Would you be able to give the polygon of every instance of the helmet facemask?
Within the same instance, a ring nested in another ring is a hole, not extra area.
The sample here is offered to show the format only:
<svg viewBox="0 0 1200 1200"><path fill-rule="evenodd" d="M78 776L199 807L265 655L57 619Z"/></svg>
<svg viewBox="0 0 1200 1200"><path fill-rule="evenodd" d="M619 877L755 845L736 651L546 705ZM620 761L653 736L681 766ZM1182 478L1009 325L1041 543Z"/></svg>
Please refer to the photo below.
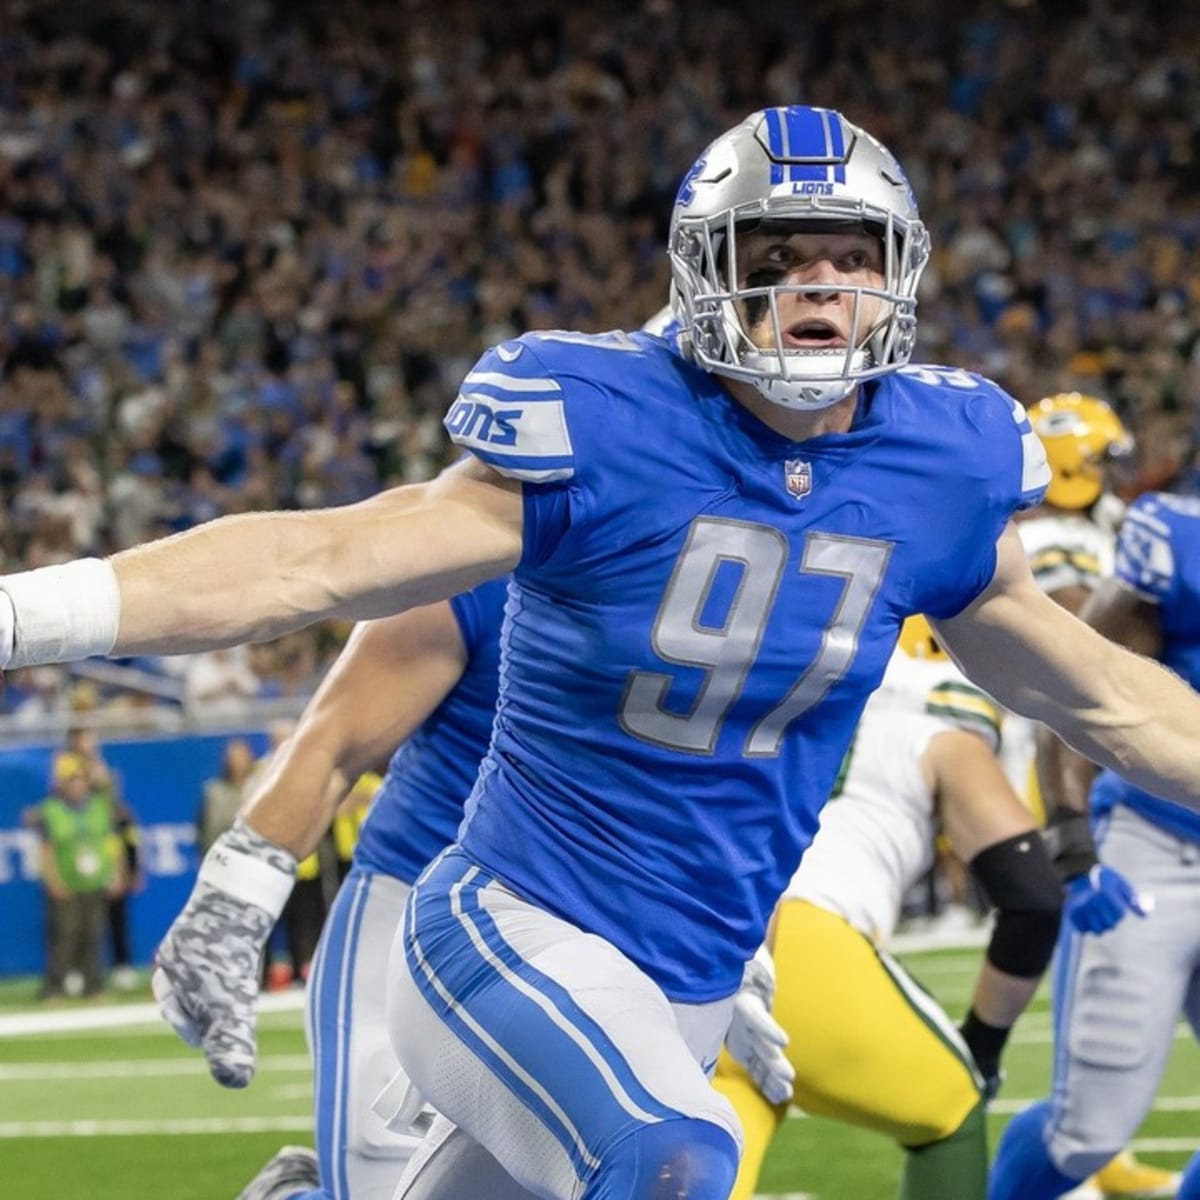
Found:
<svg viewBox="0 0 1200 1200"><path fill-rule="evenodd" d="M748 383L767 399L789 409L819 410L847 396L860 382L891 372L909 361L916 339L916 286L929 255L929 242L899 168L881 146L846 122L850 150L839 160L839 176L868 176L872 167L883 180L867 177L865 191L881 194L880 202L828 185L829 194L795 194L808 189L768 182L784 175L756 136L756 115L717 142L685 182L672 222L673 303L695 362L718 375ZM756 286L740 281L739 236L754 230L780 234L865 232L879 239L883 249L883 277L879 286L779 282ZM851 297L850 330L845 347L787 347L779 300L787 294L844 293ZM771 335L767 349L754 343L745 314L764 311ZM795 159L809 173L813 162L832 173L835 159ZM870 297L880 302L870 328L866 323ZM705 176L714 176L702 203L690 202L709 183ZM733 200L757 192L748 199L722 206L722 190ZM889 207L890 190L902 192L903 200ZM826 120L842 120L837 114L827 113Z"/></svg>

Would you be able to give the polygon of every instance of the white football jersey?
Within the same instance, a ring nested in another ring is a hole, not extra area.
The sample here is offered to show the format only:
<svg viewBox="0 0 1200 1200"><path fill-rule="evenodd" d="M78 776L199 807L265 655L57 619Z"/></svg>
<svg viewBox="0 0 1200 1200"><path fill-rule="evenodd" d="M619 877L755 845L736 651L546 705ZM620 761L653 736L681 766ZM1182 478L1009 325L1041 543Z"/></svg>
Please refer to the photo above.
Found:
<svg viewBox="0 0 1200 1200"><path fill-rule="evenodd" d="M1016 526L1036 581L1044 592L1051 593L1069 586L1096 587L1113 569L1113 536L1082 514L1058 514L1037 517L1017 522Z"/></svg>
<svg viewBox="0 0 1200 1200"><path fill-rule="evenodd" d="M1032 573L1041 590L1049 594L1067 587L1094 588L1113 571L1114 537L1082 514L1059 514L1031 518L1016 524ZM1035 742L1035 724L1020 716L1011 715L1005 720L1002 760L1005 772L1014 788L1036 811L1041 811L1034 772Z"/></svg>
<svg viewBox="0 0 1200 1200"><path fill-rule="evenodd" d="M993 700L971 684L948 659L913 659L897 648L878 689L867 704L839 780L839 789L822 810L819 829L786 893L787 898L804 899L836 913L877 942L887 940L896 925L905 892L932 864L936 823L935 799L920 760L934 735L952 729L968 729L983 735L995 749L999 745L1001 712Z"/></svg>

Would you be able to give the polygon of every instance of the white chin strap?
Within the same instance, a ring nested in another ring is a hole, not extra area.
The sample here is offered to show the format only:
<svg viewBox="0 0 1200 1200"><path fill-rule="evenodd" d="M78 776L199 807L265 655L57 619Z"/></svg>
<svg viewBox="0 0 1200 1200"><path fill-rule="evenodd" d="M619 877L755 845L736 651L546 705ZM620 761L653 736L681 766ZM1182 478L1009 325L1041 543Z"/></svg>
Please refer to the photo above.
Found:
<svg viewBox="0 0 1200 1200"><path fill-rule="evenodd" d="M787 374L779 375L780 355L773 351L749 351L742 354L740 365L754 372L752 376L739 376L768 401L786 409L804 411L823 409L845 398L858 386L860 373L869 368L872 360L868 350L860 349L847 356L846 350L791 352L783 356Z"/></svg>

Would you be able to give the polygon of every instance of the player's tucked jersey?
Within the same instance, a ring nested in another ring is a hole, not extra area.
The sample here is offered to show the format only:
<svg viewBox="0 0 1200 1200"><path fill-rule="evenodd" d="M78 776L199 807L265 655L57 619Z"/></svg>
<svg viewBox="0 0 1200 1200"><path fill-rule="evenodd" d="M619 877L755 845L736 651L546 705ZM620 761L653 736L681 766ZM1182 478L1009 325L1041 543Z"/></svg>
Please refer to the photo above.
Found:
<svg viewBox="0 0 1200 1200"><path fill-rule="evenodd" d="M1200 690L1200 499L1152 492L1137 499L1127 511L1117 539L1115 576L1147 601L1157 606L1162 638L1161 661L1195 689ZM1200 814L1182 805L1151 795L1107 771L1098 776L1092 795L1092 811L1100 817L1120 802L1179 836L1200 841Z"/></svg>
<svg viewBox="0 0 1200 1200"><path fill-rule="evenodd" d="M820 814L820 828L787 889L787 898L807 900L839 915L878 943L888 940L896 925L905 893L931 866L937 821L936 798L920 762L933 737L948 731L965 729L984 737L994 750L999 748L1002 714L993 699L971 684L950 661L913 659L899 649L892 656L880 687L867 703L843 768L838 790Z"/></svg>
<svg viewBox="0 0 1200 1200"><path fill-rule="evenodd" d="M1113 537L1084 515L1076 512L1032 517L1016 524L1034 579L1044 593L1051 594L1067 588L1095 589L1113 570ZM1002 756L1005 772L1014 788L1040 816L1041 806L1035 771L1035 723L1015 714L1006 719Z"/></svg>
<svg viewBox="0 0 1200 1200"><path fill-rule="evenodd" d="M499 642L507 590L507 576L450 599L468 656L464 671L456 685L424 723L393 755L383 784L364 823L354 855L354 863L413 883L426 865L455 838L464 808L491 735L498 690Z"/></svg>
<svg viewBox="0 0 1200 1200"><path fill-rule="evenodd" d="M996 539L1013 510L1038 501L1049 477L1041 447L1018 405L989 382L961 371L915 366L864 386L853 429L793 444L730 399L724 385L651 335L545 333L503 343L479 360L445 421L452 438L503 473L524 481L524 548L510 596L496 729L459 836L466 851L519 894L616 944L675 1000L699 1002L731 994L765 931L766 920L810 840L863 705L882 675L903 618L912 613L952 616L976 598L994 574Z"/></svg>

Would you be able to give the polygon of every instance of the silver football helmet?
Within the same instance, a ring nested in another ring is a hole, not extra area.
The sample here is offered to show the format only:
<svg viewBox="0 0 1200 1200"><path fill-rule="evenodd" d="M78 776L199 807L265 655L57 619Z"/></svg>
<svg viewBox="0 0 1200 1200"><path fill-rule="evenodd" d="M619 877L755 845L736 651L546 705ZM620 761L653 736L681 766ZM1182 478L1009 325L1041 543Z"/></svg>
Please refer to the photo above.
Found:
<svg viewBox="0 0 1200 1200"><path fill-rule="evenodd" d="M672 213L669 248L672 271L672 306L681 326L685 346L698 364L716 374L750 383L768 400L792 410L817 410L845 398L861 381L893 371L908 362L915 344L917 284L931 252L928 234L919 217L915 197L898 162L880 142L833 110L796 106L758 111L714 141L684 177ZM737 234L759 227L764 221L816 232L861 228L880 237L884 252L883 288L800 285L739 286ZM816 291L854 294L850 344L835 349L785 348L778 308L779 294ZM751 342L734 301L756 300L774 322L774 349L763 349ZM860 327L864 296L875 296L885 302L872 328Z"/></svg>

